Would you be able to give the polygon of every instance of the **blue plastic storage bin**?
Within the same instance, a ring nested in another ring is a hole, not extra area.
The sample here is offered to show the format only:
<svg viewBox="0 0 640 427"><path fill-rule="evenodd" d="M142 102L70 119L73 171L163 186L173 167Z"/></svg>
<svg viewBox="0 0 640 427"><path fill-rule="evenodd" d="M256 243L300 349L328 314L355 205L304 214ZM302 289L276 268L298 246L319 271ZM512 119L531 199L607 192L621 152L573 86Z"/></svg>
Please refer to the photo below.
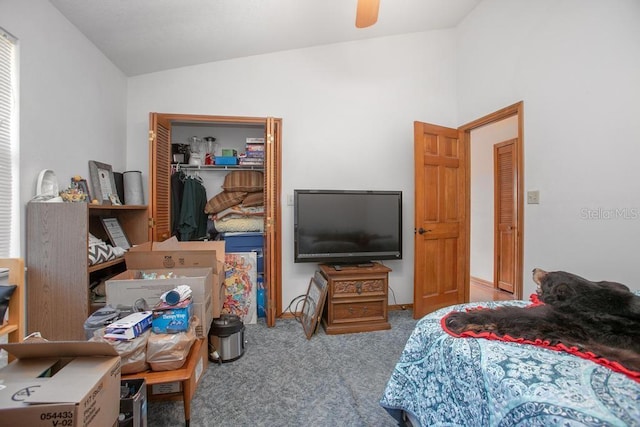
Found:
<svg viewBox="0 0 640 427"><path fill-rule="evenodd" d="M237 165L238 161L237 157L227 156L218 156L216 157L215 158L215 165Z"/></svg>

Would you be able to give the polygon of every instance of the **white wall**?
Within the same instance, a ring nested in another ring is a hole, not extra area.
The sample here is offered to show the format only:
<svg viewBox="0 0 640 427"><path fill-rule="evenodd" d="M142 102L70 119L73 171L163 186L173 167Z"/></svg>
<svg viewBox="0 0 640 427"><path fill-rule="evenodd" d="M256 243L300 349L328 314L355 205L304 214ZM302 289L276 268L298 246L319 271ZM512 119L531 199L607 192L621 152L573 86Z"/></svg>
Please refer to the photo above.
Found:
<svg viewBox="0 0 640 427"><path fill-rule="evenodd" d="M293 264L293 208L286 205L287 196L296 188L325 188L395 190L404 190L404 260L386 263L394 270L390 276L390 285L396 295L388 300L391 304L412 303L413 294L413 120L422 120L450 126L456 126L454 45L455 33L451 29L289 51L177 69L129 78L127 124L127 169L141 170L148 177L148 149L147 136L149 112L244 116L272 116L283 118L283 196L283 296L282 303L285 308L293 298L305 292L316 264Z"/></svg>
<svg viewBox="0 0 640 427"><path fill-rule="evenodd" d="M1 0L0 5L0 26L18 38L19 60L19 88L20 192L23 242L21 252L25 256L24 238L25 234L26 203L34 196L38 173L43 169L51 169L57 174L60 190L68 187L71 176L80 175L88 179L88 160L95 160L112 165L115 171L122 170L125 164L126 78L92 43L73 26L47 0Z"/></svg>
<svg viewBox="0 0 640 427"><path fill-rule="evenodd" d="M493 145L517 137L518 133L517 115L512 117L472 130L470 143L471 157L471 204L470 273L472 277L479 278L493 283L494 267L494 162Z"/></svg>
<svg viewBox="0 0 640 427"><path fill-rule="evenodd" d="M46 0L0 0L0 25L20 39L20 82L21 199L24 205L33 195L38 171L53 168L63 188L73 174L88 176L88 159L113 164L114 170L137 169L148 175L147 120L150 111L223 115L275 116L283 118L283 195L291 194L296 187L398 189L404 190L404 261L391 262L391 284L398 304L413 301L413 196L412 121L419 120L455 127L523 99L524 103L525 188L541 190L541 205L525 205L525 273L535 267L567 270L595 279L619 280L639 290L636 254L640 231L640 168L636 167L639 156L640 114L640 2L633 0L537 0L484 0L457 29L413 34L284 52L167 71L127 79ZM283 305L306 289L313 265L292 264L292 208L285 205L283 209ZM533 291L533 283L525 277L525 295Z"/></svg>
<svg viewBox="0 0 640 427"><path fill-rule="evenodd" d="M458 28L457 54L458 68L457 90L460 122L465 123L520 100L524 100L525 189L540 190L540 205L525 205L524 296L534 291L534 285L528 274L535 266L550 270L565 270L596 280L616 280L640 290L640 265L637 260L640 237L640 169L638 165L640 124L640 3L636 0L613 0L605 2L594 0L483 0Z"/></svg>

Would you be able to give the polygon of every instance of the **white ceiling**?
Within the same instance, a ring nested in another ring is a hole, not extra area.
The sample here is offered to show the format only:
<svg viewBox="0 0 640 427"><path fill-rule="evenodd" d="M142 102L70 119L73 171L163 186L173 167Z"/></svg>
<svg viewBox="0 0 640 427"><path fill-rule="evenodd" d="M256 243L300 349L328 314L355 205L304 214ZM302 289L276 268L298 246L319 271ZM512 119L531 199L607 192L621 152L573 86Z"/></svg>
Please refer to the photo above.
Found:
<svg viewBox="0 0 640 427"><path fill-rule="evenodd" d="M50 0L54 6L128 76L136 75L209 62L286 50L406 33L455 27L481 0L381 0L378 22L372 27L361 29L355 27L356 0Z"/></svg>

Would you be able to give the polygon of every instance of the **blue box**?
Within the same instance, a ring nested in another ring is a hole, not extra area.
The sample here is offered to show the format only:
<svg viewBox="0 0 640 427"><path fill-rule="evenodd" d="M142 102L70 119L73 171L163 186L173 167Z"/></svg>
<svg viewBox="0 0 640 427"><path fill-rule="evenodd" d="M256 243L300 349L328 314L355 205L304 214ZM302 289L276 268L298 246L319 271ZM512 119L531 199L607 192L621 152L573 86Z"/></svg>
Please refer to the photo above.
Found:
<svg viewBox="0 0 640 427"><path fill-rule="evenodd" d="M230 253L255 252L257 260L257 273L264 273L264 258L263 254L264 236L262 232L233 232L231 233L223 233L223 238L225 242L225 252Z"/></svg>
<svg viewBox="0 0 640 427"><path fill-rule="evenodd" d="M262 232L244 232L242 233L224 233L225 249L226 252L243 252L262 251L264 244L264 236Z"/></svg>
<svg viewBox="0 0 640 427"><path fill-rule="evenodd" d="M172 306L167 304L162 301L155 306L152 312L152 332L159 334L167 334L183 332L187 331L189 328L189 320L191 316L192 308L192 301L190 298Z"/></svg>
<svg viewBox="0 0 640 427"><path fill-rule="evenodd" d="M237 157L231 156L218 156L216 157L215 158L215 165L237 165L238 160Z"/></svg>

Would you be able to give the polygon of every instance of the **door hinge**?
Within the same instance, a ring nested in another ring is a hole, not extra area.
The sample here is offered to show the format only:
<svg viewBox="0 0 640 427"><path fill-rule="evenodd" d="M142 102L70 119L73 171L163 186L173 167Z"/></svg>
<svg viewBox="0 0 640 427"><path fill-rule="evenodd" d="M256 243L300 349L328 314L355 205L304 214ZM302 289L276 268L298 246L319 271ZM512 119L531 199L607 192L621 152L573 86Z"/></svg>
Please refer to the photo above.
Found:
<svg viewBox="0 0 640 427"><path fill-rule="evenodd" d="M155 226L155 219L153 218L148 218L148 228L154 228Z"/></svg>
<svg viewBox="0 0 640 427"><path fill-rule="evenodd" d="M152 143L155 141L156 135L155 137L155 132L151 130L149 130L149 142Z"/></svg>

